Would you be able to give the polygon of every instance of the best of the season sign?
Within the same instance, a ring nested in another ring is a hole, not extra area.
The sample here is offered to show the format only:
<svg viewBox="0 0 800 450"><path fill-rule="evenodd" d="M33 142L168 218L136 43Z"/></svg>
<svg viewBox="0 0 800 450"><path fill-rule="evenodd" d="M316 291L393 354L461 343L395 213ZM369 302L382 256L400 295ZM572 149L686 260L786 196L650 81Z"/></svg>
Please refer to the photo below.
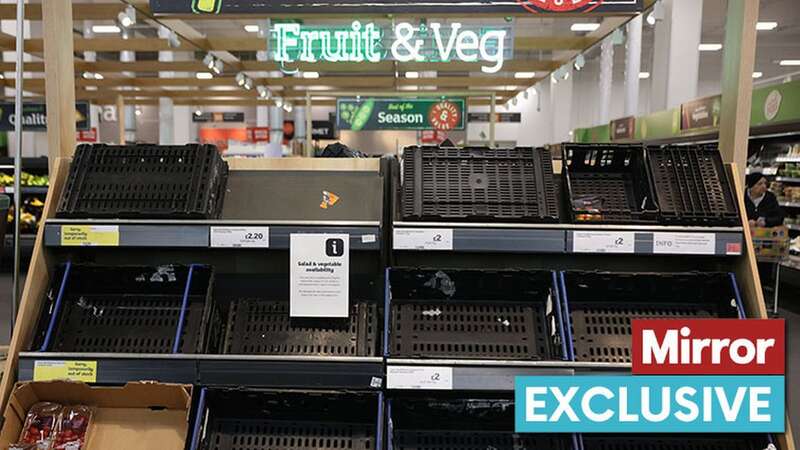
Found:
<svg viewBox="0 0 800 450"><path fill-rule="evenodd" d="M437 130L441 131L460 130L464 128L465 118L465 102L464 98L452 99L431 98L415 99L338 99L337 104L337 129L357 131L366 130Z"/></svg>
<svg viewBox="0 0 800 450"><path fill-rule="evenodd" d="M556 433L626 432L647 433L783 433L785 426L785 325L783 320L699 319L636 320L632 321L632 375L598 376L549 376L517 377L515 381L515 423L517 432Z"/></svg>

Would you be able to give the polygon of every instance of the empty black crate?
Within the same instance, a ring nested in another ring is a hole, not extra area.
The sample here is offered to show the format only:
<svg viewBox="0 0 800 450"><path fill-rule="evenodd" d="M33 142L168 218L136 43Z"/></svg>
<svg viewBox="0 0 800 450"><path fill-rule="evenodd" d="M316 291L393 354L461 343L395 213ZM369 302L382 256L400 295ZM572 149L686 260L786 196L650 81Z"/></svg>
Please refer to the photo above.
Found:
<svg viewBox="0 0 800 450"><path fill-rule="evenodd" d="M331 449L371 450L378 448L379 406L380 398L378 394L369 394L296 391L202 389L190 450L308 450Z"/></svg>
<svg viewBox="0 0 800 450"><path fill-rule="evenodd" d="M351 304L350 318L290 318L289 313L289 301L243 298L232 301L228 310L228 323L223 353L234 354L307 355L322 356L377 356L377 347L379 328L379 315L375 304L360 302Z"/></svg>
<svg viewBox="0 0 800 450"><path fill-rule="evenodd" d="M653 179L662 221L667 224L690 225L735 226L741 224L736 200L731 183L719 152L716 146L668 146L659 148L655 147L648 149L647 158Z"/></svg>
<svg viewBox="0 0 800 450"><path fill-rule="evenodd" d="M217 218L221 212L228 171L228 166L213 145L188 144L183 146L131 145L114 146L102 144L80 145L76 150L57 211L57 217L87 218L139 218L208 219Z"/></svg>
<svg viewBox="0 0 800 450"><path fill-rule="evenodd" d="M473 148L407 147L403 155L402 215L405 220L472 220L538 222L557 222L559 217L556 189L550 152L544 149L524 148L505 148L499 149Z"/></svg>
<svg viewBox="0 0 800 450"><path fill-rule="evenodd" d="M66 263L57 270L44 307L33 349L52 352L123 353L202 353L206 346L208 321L211 317L211 288L213 281L213 270L206 266L188 266L170 265L149 267L137 266L106 267Z"/></svg>
<svg viewBox="0 0 800 450"><path fill-rule="evenodd" d="M398 269L390 270L391 302L388 354L394 357L543 360L560 359L564 353L561 330L560 305L556 300L556 292L553 273L548 271L511 271L410 269Z"/></svg>
<svg viewBox="0 0 800 450"><path fill-rule="evenodd" d="M568 203L566 208L570 211L572 223L658 223L658 210L645 163L644 148L640 145L562 144L565 197Z"/></svg>
<svg viewBox="0 0 800 450"><path fill-rule="evenodd" d="M574 359L578 361L630 363L631 359L631 320L639 318L738 318L743 310L733 275L728 273L680 273L666 274L644 273L570 272L561 272L561 277L564 297L573 340Z"/></svg>
<svg viewBox="0 0 800 450"><path fill-rule="evenodd" d="M702 435L704 434L664 435L642 434L622 435L586 435L582 436L584 450L766 450L769 444L767 435L725 434Z"/></svg>
<svg viewBox="0 0 800 450"><path fill-rule="evenodd" d="M390 421L388 433L389 439L388 450L513 450L524 449L547 450L573 450L572 438L568 436L548 434L516 434L513 429L514 419L514 401L509 398L481 393L479 398L460 398L454 395L431 397L420 396L391 398L387 409Z"/></svg>

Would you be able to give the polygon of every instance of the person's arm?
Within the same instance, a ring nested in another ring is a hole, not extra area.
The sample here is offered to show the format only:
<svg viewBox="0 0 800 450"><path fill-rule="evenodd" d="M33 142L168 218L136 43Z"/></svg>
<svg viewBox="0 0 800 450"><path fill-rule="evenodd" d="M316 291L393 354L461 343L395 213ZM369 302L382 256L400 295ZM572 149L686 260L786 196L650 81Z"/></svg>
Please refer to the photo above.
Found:
<svg viewBox="0 0 800 450"><path fill-rule="evenodd" d="M784 212L779 204L775 195L770 192L767 192L759 207L760 216L764 218L766 227L773 227L782 225L784 218Z"/></svg>

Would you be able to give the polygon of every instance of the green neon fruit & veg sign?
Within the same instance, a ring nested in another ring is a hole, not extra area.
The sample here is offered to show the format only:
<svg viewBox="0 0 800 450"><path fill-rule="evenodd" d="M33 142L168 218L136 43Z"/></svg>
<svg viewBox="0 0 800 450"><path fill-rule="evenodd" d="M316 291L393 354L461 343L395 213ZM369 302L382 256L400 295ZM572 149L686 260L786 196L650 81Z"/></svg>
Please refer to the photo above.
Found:
<svg viewBox="0 0 800 450"><path fill-rule="evenodd" d="M350 130L354 131L369 130L435 130L444 131L464 129L464 121L465 99L453 99L338 99L337 104L337 122L339 130Z"/></svg>

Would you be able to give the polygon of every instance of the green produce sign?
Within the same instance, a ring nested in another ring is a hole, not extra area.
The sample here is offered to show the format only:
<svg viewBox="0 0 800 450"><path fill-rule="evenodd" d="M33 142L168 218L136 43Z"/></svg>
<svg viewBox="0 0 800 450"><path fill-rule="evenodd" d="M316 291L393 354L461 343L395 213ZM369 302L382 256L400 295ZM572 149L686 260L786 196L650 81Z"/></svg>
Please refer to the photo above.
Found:
<svg viewBox="0 0 800 450"><path fill-rule="evenodd" d="M337 104L337 122L339 130L436 130L440 131L463 130L465 121L465 102L464 98L454 99L432 98L428 99L338 99Z"/></svg>

